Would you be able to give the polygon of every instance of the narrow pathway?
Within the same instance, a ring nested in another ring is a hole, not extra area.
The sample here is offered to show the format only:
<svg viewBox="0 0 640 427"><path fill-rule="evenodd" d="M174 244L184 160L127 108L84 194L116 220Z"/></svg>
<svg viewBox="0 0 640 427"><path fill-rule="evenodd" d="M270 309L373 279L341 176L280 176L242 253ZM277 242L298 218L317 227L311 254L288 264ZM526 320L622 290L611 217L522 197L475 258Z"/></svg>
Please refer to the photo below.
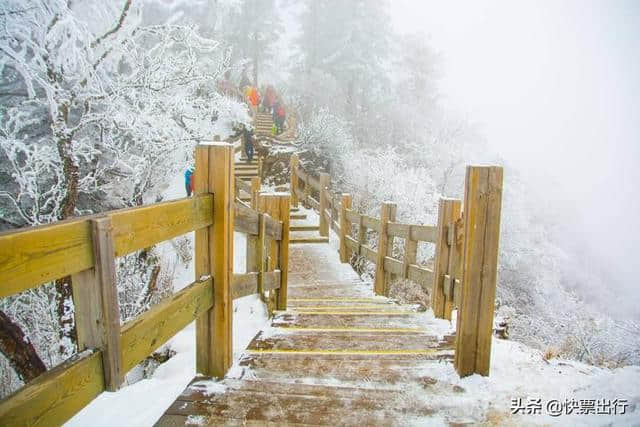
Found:
<svg viewBox="0 0 640 427"><path fill-rule="evenodd" d="M459 392L454 386L434 381L428 373L443 363L451 363L453 356L453 337L441 334L450 328L447 322L434 319L431 312L418 312L414 306L398 304L392 300L374 295L370 284L363 282L348 264L341 264L334 248L329 244L291 245L288 310L275 314L270 327L258 333L224 380L217 382L197 377L157 423L162 426L191 424L237 425L273 423L304 424L363 424L406 425L432 416L444 421L442 410L449 396Z"/></svg>

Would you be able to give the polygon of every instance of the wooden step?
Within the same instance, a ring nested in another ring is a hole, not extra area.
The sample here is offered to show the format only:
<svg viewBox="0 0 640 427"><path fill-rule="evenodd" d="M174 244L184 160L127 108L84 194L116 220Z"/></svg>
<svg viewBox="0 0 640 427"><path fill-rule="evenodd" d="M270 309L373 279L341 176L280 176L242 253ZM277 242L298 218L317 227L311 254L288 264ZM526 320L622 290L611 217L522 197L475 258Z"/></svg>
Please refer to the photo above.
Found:
<svg viewBox="0 0 640 427"><path fill-rule="evenodd" d="M324 328L303 329L278 328L276 333L270 330L263 339L264 332L260 332L251 342L246 350L250 354L259 354L268 350L273 354L290 352L309 353L316 351L318 356L326 355L386 355L390 354L401 355L410 355L414 354L433 355L449 353L437 351L444 349L452 349L452 343L444 340L439 340L437 336L422 332L402 332L402 328L368 328L365 332L351 331L349 327L337 332L334 328L325 328L327 332L319 332ZM369 332L381 329L382 332ZM392 332L384 332L385 329Z"/></svg>
<svg viewBox="0 0 640 427"><path fill-rule="evenodd" d="M290 220L303 220L307 218L307 215L305 214L296 213L290 215Z"/></svg>
<svg viewBox="0 0 640 427"><path fill-rule="evenodd" d="M291 225L290 227L290 231L315 231L319 230L319 226L317 225Z"/></svg>
<svg viewBox="0 0 640 427"><path fill-rule="evenodd" d="M433 357L417 355L401 355L378 357L374 366L370 357L360 356L342 357L337 364L335 358L304 355L256 354L244 355L239 362L239 366L250 370L252 379L261 380L290 380L297 377L298 372L304 372L306 377L315 378L318 383L336 381L360 381L364 378L373 382L383 382L389 385L404 384L414 381L419 383L424 387L439 388L436 381L426 374L433 368ZM440 356L438 360L449 360L452 356Z"/></svg>
<svg viewBox="0 0 640 427"><path fill-rule="evenodd" d="M417 418L424 420L435 413L428 399L408 398L407 392L399 388L381 388L308 384L302 384L290 382L239 380L227 379L219 383L196 379L169 408L158 422L156 426L182 425L195 418L203 425L284 425L397 425L399 420Z"/></svg>
<svg viewBox="0 0 640 427"><path fill-rule="evenodd" d="M290 244L309 244L322 243L326 243L330 242L328 237L298 237L292 236L290 239Z"/></svg>

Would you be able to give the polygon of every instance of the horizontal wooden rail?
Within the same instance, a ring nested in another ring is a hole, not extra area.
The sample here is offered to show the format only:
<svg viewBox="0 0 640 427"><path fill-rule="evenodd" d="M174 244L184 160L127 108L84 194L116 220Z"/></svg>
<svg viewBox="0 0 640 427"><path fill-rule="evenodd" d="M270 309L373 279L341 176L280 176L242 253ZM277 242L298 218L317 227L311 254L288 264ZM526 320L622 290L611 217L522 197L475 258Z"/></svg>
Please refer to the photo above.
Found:
<svg viewBox="0 0 640 427"><path fill-rule="evenodd" d="M0 298L10 296L53 280L91 269L94 265L90 220L105 215L111 219L116 256L122 256L142 248L148 247L156 243L173 238L191 231L209 226L212 222L212 195L207 194L192 198L188 198L140 207L113 211L98 215L89 216L36 227L31 227L0 234Z"/></svg>
<svg viewBox="0 0 640 427"><path fill-rule="evenodd" d="M370 261L376 264L378 255L377 251L376 251L369 247L365 245L360 245L361 253L361 255Z"/></svg>
<svg viewBox="0 0 640 427"><path fill-rule="evenodd" d="M56 367L44 373L0 402L0 424L10 426L35 425L61 425L84 407L105 390L101 353L88 350L73 357Z"/></svg>
<svg viewBox="0 0 640 427"><path fill-rule="evenodd" d="M360 220L360 214L356 211L351 209L347 209L346 212L346 218L350 223L354 224L358 224Z"/></svg>
<svg viewBox="0 0 640 427"><path fill-rule="evenodd" d="M362 225L366 228L379 232L380 230L380 220L376 218L366 215L362 215Z"/></svg>
<svg viewBox="0 0 640 427"><path fill-rule="evenodd" d="M159 203L141 207L111 212L106 214L112 220L113 232L116 258L141 249L146 248L160 242L168 240L186 233L212 224L212 195L203 195L197 197Z"/></svg>
<svg viewBox="0 0 640 427"><path fill-rule="evenodd" d="M265 291L280 289L281 274L280 270L273 270L275 271L263 272L263 287L261 291L258 286L259 276L262 273L254 272L243 274L234 274L232 289L232 298L235 299L259 293Z"/></svg>
<svg viewBox="0 0 640 427"><path fill-rule="evenodd" d="M311 196L309 195L306 199L306 201L313 209L318 210L320 207L320 202L315 199Z"/></svg>
<svg viewBox="0 0 640 427"><path fill-rule="evenodd" d="M407 278L412 281L422 284L427 285L431 285L433 278L433 270L415 264L411 264L408 269Z"/></svg>
<svg viewBox="0 0 640 427"><path fill-rule="evenodd" d="M234 230L243 233L251 235L258 235L259 229L259 213L256 211L243 205L236 203L235 208ZM273 219L267 215L265 215L265 228L266 236L275 240L281 240L282 236L282 223Z"/></svg>
<svg viewBox="0 0 640 427"><path fill-rule="evenodd" d="M212 279L208 278L205 280L196 282L178 292L126 324L122 328L120 343L122 354L123 372L127 372L190 323L213 306L214 301Z"/></svg>

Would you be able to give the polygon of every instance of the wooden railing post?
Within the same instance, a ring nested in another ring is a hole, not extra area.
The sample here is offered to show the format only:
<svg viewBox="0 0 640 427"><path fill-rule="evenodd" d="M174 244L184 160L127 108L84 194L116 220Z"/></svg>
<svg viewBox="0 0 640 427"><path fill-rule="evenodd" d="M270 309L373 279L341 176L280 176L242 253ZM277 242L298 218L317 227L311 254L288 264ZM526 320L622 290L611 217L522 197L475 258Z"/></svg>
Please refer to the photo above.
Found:
<svg viewBox="0 0 640 427"><path fill-rule="evenodd" d="M445 304L446 300L444 286L445 275L449 275L449 258L452 253L451 248L448 243L448 227L450 223L454 222L460 217L461 211L461 200L455 199L441 198L439 202L436 243L436 248L434 274L431 297L432 307L435 317L440 318L445 318Z"/></svg>
<svg viewBox="0 0 640 427"><path fill-rule="evenodd" d="M257 172L259 178L262 179L263 173L263 158L264 157L260 156L258 158L258 163Z"/></svg>
<svg viewBox="0 0 640 427"><path fill-rule="evenodd" d="M296 173L297 168L299 164L299 158L297 154L293 154L290 158L290 180L291 202L291 206L294 208L298 208L298 199L297 195L298 183L298 177Z"/></svg>
<svg viewBox="0 0 640 427"><path fill-rule="evenodd" d="M282 194L278 196L279 200L280 219L282 222L282 237L279 243L279 263L278 261L280 272L280 287L276 293L276 306L278 310L286 310L287 306L287 295L289 256L290 212L290 201L291 199L289 194Z"/></svg>
<svg viewBox="0 0 640 427"><path fill-rule="evenodd" d="M280 207L276 196L272 193L261 193L260 198L260 205L261 211L265 213L274 220L279 220L280 214ZM278 242L271 238L268 238L265 243L266 259L266 271L273 272L278 266L278 253L279 247ZM271 290L266 298L264 298L267 308L269 316L271 316L273 311L276 307L276 293Z"/></svg>
<svg viewBox="0 0 640 427"><path fill-rule="evenodd" d="M503 171L501 167L488 167L468 166L466 172L464 206L464 233L462 289L460 305L458 310L455 361L456 370L461 377L476 373L489 376L493 320L495 300L502 193Z"/></svg>
<svg viewBox="0 0 640 427"><path fill-rule="evenodd" d="M214 287L214 306L196 320L196 366L198 373L219 378L223 377L231 365L232 359L232 301L230 289L233 276L233 214L234 174L233 145L225 143L199 145L196 150L196 171L195 188L196 194L213 193L213 225L205 229L196 231L196 279L212 274Z"/></svg>
<svg viewBox="0 0 640 427"><path fill-rule="evenodd" d="M412 264L416 264L417 255L418 241L411 239L411 234L410 229L408 235L405 239L404 246L403 269L403 277L408 279L409 273L409 266Z"/></svg>
<svg viewBox="0 0 640 427"><path fill-rule="evenodd" d="M257 271L258 263L258 250L257 246L258 242L258 236L247 234L246 239L246 266L245 273ZM257 210L257 199L260 188L260 177L251 177L251 192L250 196L251 198L250 205L252 209Z"/></svg>
<svg viewBox="0 0 640 427"><path fill-rule="evenodd" d="M319 194L320 192L319 201L319 214L320 218L319 225L319 234L325 237L329 235L329 223L328 223L331 219L328 220L325 214L325 211L328 205L327 195L325 190L329 187L330 183L330 178L329 174L325 173L320 173L319 177L320 187Z"/></svg>
<svg viewBox="0 0 640 427"><path fill-rule="evenodd" d="M339 251L340 255L340 260L343 264L349 262L350 256L350 252L346 244L346 236L350 235L351 229L351 222L347 221L346 214L347 209L351 209L352 201L352 196L349 194L342 194L341 204L340 227L339 231L340 241L340 247Z"/></svg>
<svg viewBox="0 0 640 427"><path fill-rule="evenodd" d="M260 190L261 184L261 178L257 176L251 178L251 198L250 205L252 209L257 210L257 200L258 194Z"/></svg>
<svg viewBox="0 0 640 427"><path fill-rule="evenodd" d="M91 220L93 247L95 268L72 275L72 286L75 311L75 319L79 352L88 349L98 349L102 351L104 381L106 390L111 391L117 391L123 383L124 375L122 371L122 365L120 343L120 313L117 289L115 259L115 254L111 221L109 217L102 217Z"/></svg>
<svg viewBox="0 0 640 427"><path fill-rule="evenodd" d="M384 260L387 255L388 241L388 225L391 215L395 216L395 211L396 207L395 203L387 202L383 202L381 207L380 228L377 252L377 256L376 269L374 283L374 288L376 295L386 295L388 291L387 286L384 267Z"/></svg>

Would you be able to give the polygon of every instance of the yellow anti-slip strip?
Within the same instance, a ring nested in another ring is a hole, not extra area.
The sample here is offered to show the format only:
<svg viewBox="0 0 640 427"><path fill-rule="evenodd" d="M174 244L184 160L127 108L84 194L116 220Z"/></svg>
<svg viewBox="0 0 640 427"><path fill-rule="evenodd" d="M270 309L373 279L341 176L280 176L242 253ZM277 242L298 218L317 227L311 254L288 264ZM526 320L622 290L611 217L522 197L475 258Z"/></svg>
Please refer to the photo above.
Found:
<svg viewBox="0 0 640 427"><path fill-rule="evenodd" d="M277 329L281 329L289 331L297 331L320 332L360 332L383 333L428 333L428 329L410 328L372 328L350 327L334 327L336 328L328 327L318 328L308 327L310 328L302 327L277 327Z"/></svg>
<svg viewBox="0 0 640 427"><path fill-rule="evenodd" d="M417 313L413 311L385 311L383 310L377 311L316 311L294 310L296 311L274 311L274 313L279 314L284 313L295 314L299 314L334 315L374 315L397 316L413 315Z"/></svg>
<svg viewBox="0 0 640 427"><path fill-rule="evenodd" d="M335 298L288 298L288 302L321 302L325 301L334 302L377 302L383 304L387 304L392 302L386 299L380 298L362 298L352 297L354 298L346 297L337 297Z"/></svg>
<svg viewBox="0 0 640 427"><path fill-rule="evenodd" d="M245 351L249 354L290 354L313 355L397 355L420 355L443 354L450 353L452 350L432 349L400 350L344 350L340 349L332 350L310 350L288 349L248 349Z"/></svg>
<svg viewBox="0 0 640 427"><path fill-rule="evenodd" d="M391 307L388 307L389 304L374 304L372 305L338 305L316 306L306 306L288 307L289 310L297 311L312 310L317 310L332 311L338 309L347 309L361 311L359 310L378 309L387 310Z"/></svg>

